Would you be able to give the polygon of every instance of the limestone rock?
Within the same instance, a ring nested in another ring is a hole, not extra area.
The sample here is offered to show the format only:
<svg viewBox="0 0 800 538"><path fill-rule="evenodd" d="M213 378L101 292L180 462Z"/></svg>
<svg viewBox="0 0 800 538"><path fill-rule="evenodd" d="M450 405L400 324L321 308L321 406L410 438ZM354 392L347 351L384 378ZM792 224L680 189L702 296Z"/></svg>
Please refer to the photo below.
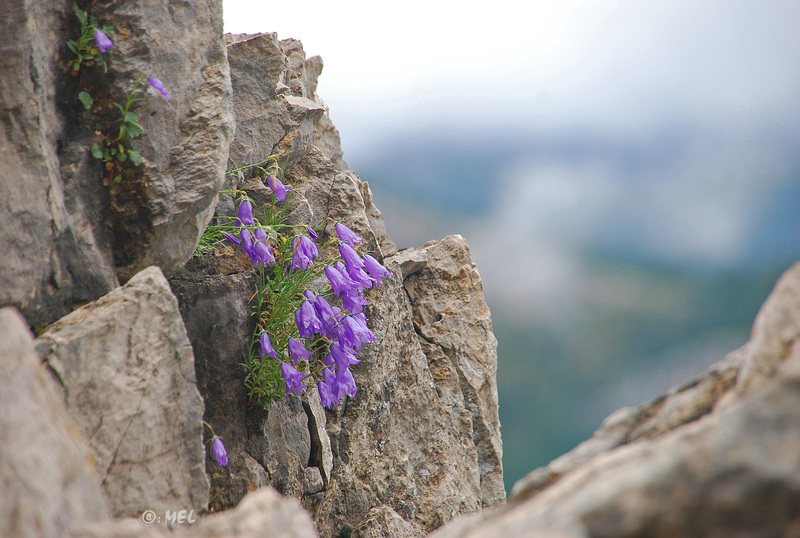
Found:
<svg viewBox="0 0 800 538"><path fill-rule="evenodd" d="M96 464L75 424L66 411L60 387L37 356L27 324L18 312L11 308L0 309L0 407L3 411L0 415L0 504L0 536L35 536L56 537L65 535L84 523L108 519L108 513L102 493Z"/></svg>
<svg viewBox="0 0 800 538"><path fill-rule="evenodd" d="M264 487L247 495L236 509L202 518L195 524L176 525L171 532L159 529L157 525L146 525L142 521L130 519L91 524L83 527L72 535L76 538L207 538L218 537L241 538L260 538L266 536L277 538L317 538L317 534L311 519L296 500L283 497L274 488Z"/></svg>
<svg viewBox="0 0 800 538"><path fill-rule="evenodd" d="M116 28L114 46L108 54L109 71L106 77L110 93L119 99L132 88L133 81L142 76L157 76L172 96L169 102L153 89L148 89L146 98L135 105L145 133L131 142L144 159L134 175L113 186L109 219L115 235L115 254L120 275L124 279L151 265L158 265L167 276L186 263L214 212L218 194L224 182L229 144L233 135L232 91L222 27L222 0L199 0L190 4L163 1L134 0L118 4L97 4L97 17Z"/></svg>
<svg viewBox="0 0 800 538"><path fill-rule="evenodd" d="M258 162L273 154L277 155L278 162L287 170L304 157L314 144L317 123L324 113L324 108L306 94L303 84L305 55L299 43L293 40L279 42L275 33L250 35L227 35L228 53L234 92L234 104L237 128L236 136L230 148L231 161L239 165L249 150L254 150L249 162Z"/></svg>
<svg viewBox="0 0 800 538"><path fill-rule="evenodd" d="M796 264L782 276L756 318L751 340L714 367L704 376L636 409L623 409L611 415L591 439L542 469L536 470L515 485L509 507L495 513L455 522L438 532L434 536L664 536L796 536L800 527L800 459L796 449L800 437L800 345L800 264Z"/></svg>
<svg viewBox="0 0 800 538"><path fill-rule="evenodd" d="M204 472L205 452L202 441L203 404L196 386L193 353L179 313L177 302L160 270L154 267L140 272L126 285L61 319L37 340L37 350L63 383L69 412L87 439L96 459L112 513L118 517L138 515L146 510L204 509L208 501L208 482Z"/></svg>
<svg viewBox="0 0 800 538"><path fill-rule="evenodd" d="M405 277L404 286L411 303L415 330L424 342L431 370L451 390L456 388L453 383L457 377L459 393L464 405L471 413L473 436L478 458L483 506L488 507L505 502L505 492L502 477L502 451L496 379L497 359L497 342L492 331L491 315L484 299L481 281L476 266L472 262L466 241L461 236L451 235L438 242L430 242L423 248L425 263L424 267Z"/></svg>
<svg viewBox="0 0 800 538"><path fill-rule="evenodd" d="M58 89L74 87L65 71L66 59L64 43L72 34L75 18L73 10L64 2L46 1L32 3L19 0L10 0L0 5L0 13L5 29L0 35L0 45L5 57L0 85L0 198L3 202L0 206L0 239L4 252L0 262L0 305L12 305L20 309L31 326L39 326L52 322L81 304L95 299L118 285L111 249L111 236L102 225L109 198L100 181L100 164L88 154L92 133L75 133L67 124L65 113L72 105Z"/></svg>

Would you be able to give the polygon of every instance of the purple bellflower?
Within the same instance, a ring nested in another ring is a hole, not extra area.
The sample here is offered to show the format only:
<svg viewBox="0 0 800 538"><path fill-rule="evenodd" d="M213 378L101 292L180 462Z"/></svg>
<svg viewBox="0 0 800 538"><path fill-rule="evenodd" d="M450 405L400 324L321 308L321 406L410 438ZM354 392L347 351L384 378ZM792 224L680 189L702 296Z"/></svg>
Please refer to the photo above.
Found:
<svg viewBox="0 0 800 538"><path fill-rule="evenodd" d="M348 269L348 270L352 270L364 268L364 262L355 250L349 245L345 243L339 246L339 251Z"/></svg>
<svg viewBox="0 0 800 538"><path fill-rule="evenodd" d="M171 100L170 94L165 88L163 82L159 78L150 76L152 77L148 77L148 81L151 86L160 92L167 101Z"/></svg>
<svg viewBox="0 0 800 538"><path fill-rule="evenodd" d="M294 364L298 364L298 360L303 360L308 361L310 358L310 351L304 347L302 343L298 340L294 338L289 338L289 342L288 344L289 348Z"/></svg>
<svg viewBox="0 0 800 538"><path fill-rule="evenodd" d="M322 324L317 316L314 308L309 301L304 301L299 309L295 313L295 320L300 336L308 338L312 337L314 333L319 333L322 328Z"/></svg>
<svg viewBox="0 0 800 538"><path fill-rule="evenodd" d="M351 247L354 247L354 243L362 242L362 238L357 234L351 230L345 225L340 223L335 223L335 229L340 239Z"/></svg>
<svg viewBox="0 0 800 538"><path fill-rule="evenodd" d="M253 217L252 204L247 200L243 200L239 206L238 211L238 217L241 224L246 225L254 225L255 221Z"/></svg>
<svg viewBox="0 0 800 538"><path fill-rule="evenodd" d="M362 307L370 303L362 297L359 292L346 292L342 295L343 303L343 308L349 312L354 313L358 313L362 312Z"/></svg>
<svg viewBox="0 0 800 538"><path fill-rule="evenodd" d="M267 184L273 192L278 200L282 202L286 200L287 194L291 189L287 189L280 180L274 175L269 175L267 178Z"/></svg>
<svg viewBox="0 0 800 538"><path fill-rule="evenodd" d="M317 387L323 407L330 409L332 406L338 404L339 400L335 397L328 382L324 380L318 383ZM326 372L330 371L329 369L325 369Z"/></svg>
<svg viewBox="0 0 800 538"><path fill-rule="evenodd" d="M303 270L307 269L309 265L313 266L315 265L312 260L320 254L316 246L307 236L303 235L294 239L293 252L291 269L294 270L299 267Z"/></svg>
<svg viewBox="0 0 800 538"><path fill-rule="evenodd" d="M217 462L221 466L228 466L228 457L227 452L222 439L218 437L214 437L212 444L212 453Z"/></svg>
<svg viewBox="0 0 800 538"><path fill-rule="evenodd" d="M113 43L110 39L105 33L98 29L96 29L94 33L94 38L98 48L100 52L104 54L113 47Z"/></svg>
<svg viewBox="0 0 800 538"><path fill-rule="evenodd" d="M258 261L256 262L254 258L254 264L257 265L261 263L265 265L275 260L271 244L266 244L263 242L259 241L255 243L253 249Z"/></svg>
<svg viewBox="0 0 800 538"><path fill-rule="evenodd" d="M318 235L316 231L309 227L307 227L307 232L310 237L315 240L318 239Z"/></svg>
<svg viewBox="0 0 800 538"><path fill-rule="evenodd" d="M261 355L262 360L267 353L274 358L278 355L277 354L272 345L269 336L265 330L260 336L260 343L262 352Z"/></svg>
<svg viewBox="0 0 800 538"><path fill-rule="evenodd" d="M336 296L340 296L342 292L355 291L357 290L355 283L350 278L345 275L335 266L327 266L324 270Z"/></svg>
<svg viewBox="0 0 800 538"><path fill-rule="evenodd" d="M352 397L356 395L357 389L356 384L352 373L349 368L342 369L337 367L337 371L335 379L334 392L340 398L345 394L346 394Z"/></svg>
<svg viewBox="0 0 800 538"><path fill-rule="evenodd" d="M223 236L230 241L236 245L240 245L241 243L240 239L227 232L223 232Z"/></svg>
<svg viewBox="0 0 800 538"><path fill-rule="evenodd" d="M381 279L392 274L388 270L373 257L366 253L363 258L365 268L372 278L379 284Z"/></svg>
<svg viewBox="0 0 800 538"><path fill-rule="evenodd" d="M282 362L280 368L286 384L286 393L301 393L306 386L301 380L308 375L298 370L288 362Z"/></svg>

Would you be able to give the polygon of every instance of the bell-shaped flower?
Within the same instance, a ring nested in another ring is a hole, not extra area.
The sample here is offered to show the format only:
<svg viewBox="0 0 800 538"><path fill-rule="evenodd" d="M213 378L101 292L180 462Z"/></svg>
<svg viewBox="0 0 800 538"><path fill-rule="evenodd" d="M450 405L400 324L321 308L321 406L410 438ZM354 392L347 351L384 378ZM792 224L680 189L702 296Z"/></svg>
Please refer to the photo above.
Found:
<svg viewBox="0 0 800 538"><path fill-rule="evenodd" d="M313 334L321 332L322 324L318 318L315 310L309 301L304 301L299 309L295 312L295 319L299 334L302 337L309 338L313 337Z"/></svg>
<svg viewBox="0 0 800 538"><path fill-rule="evenodd" d="M278 355L277 354L272 345L269 336L266 331L263 331L259 337L262 352L261 353L262 360L267 353L274 358Z"/></svg>
<svg viewBox="0 0 800 538"><path fill-rule="evenodd" d="M313 266L315 265L312 260L319 255L316 245L307 236L303 235L294 239L293 246L293 252L291 269L294 270L299 267L303 270L307 269L309 265Z"/></svg>
<svg viewBox="0 0 800 538"><path fill-rule="evenodd" d="M349 368L342 369L337 367L337 371L335 379L335 384L334 386L336 395L340 398L345 394L353 397L356 395L357 389L353 375Z"/></svg>
<svg viewBox="0 0 800 538"><path fill-rule="evenodd" d="M104 54L113 47L113 43L110 39L105 33L98 29L96 29L94 33L94 38L98 48L100 52Z"/></svg>
<svg viewBox="0 0 800 538"><path fill-rule="evenodd" d="M287 192L291 190L286 188L280 180L274 175L269 175L267 178L267 183L268 187L272 190L276 197L280 201L285 201L287 196Z"/></svg>
<svg viewBox="0 0 800 538"><path fill-rule="evenodd" d="M381 278L391 275L389 271L373 257L366 253L363 258L364 266L367 271L374 280L378 283L380 283Z"/></svg>
<svg viewBox="0 0 800 538"><path fill-rule="evenodd" d="M334 266L327 266L324 270L336 296L340 296L342 292L353 291L357 291L357 286L351 279Z"/></svg>
<svg viewBox="0 0 800 538"><path fill-rule="evenodd" d="M253 215L252 207L251 203L247 200L243 200L239 206L238 211L238 218L242 225L254 225L255 221Z"/></svg>
<svg viewBox="0 0 800 538"><path fill-rule="evenodd" d="M286 393L301 393L306 387L302 380L304 378L308 375L298 370L288 362L282 362L280 368L286 384Z"/></svg>
<svg viewBox="0 0 800 538"><path fill-rule="evenodd" d="M348 269L352 270L356 269L360 269L364 267L364 262L358 254L350 245L346 244L341 244L339 247L339 251Z"/></svg>
<svg viewBox="0 0 800 538"><path fill-rule="evenodd" d="M356 364L360 362L356 357L355 351L351 348L344 345L339 341L334 341L330 347L330 354L338 369L347 368L352 364Z"/></svg>
<svg viewBox="0 0 800 538"><path fill-rule="evenodd" d="M230 241L237 245L241 244L241 243L240 239L227 232L223 232L223 236Z"/></svg>
<svg viewBox="0 0 800 538"><path fill-rule="evenodd" d="M323 407L330 409L334 405L338 404L339 400L334 395L328 382L327 383L325 380L318 382L317 387L318 391Z"/></svg>
<svg viewBox="0 0 800 538"><path fill-rule="evenodd" d="M309 227L307 227L307 232L310 238L314 240L318 239L318 235L316 231Z"/></svg>
<svg viewBox="0 0 800 538"><path fill-rule="evenodd" d="M343 304L343 308L349 312L354 313L358 313L362 312L362 307L370 303L362 297L360 293L356 292L345 292L342 296Z"/></svg>
<svg viewBox="0 0 800 538"><path fill-rule="evenodd" d="M256 241L261 241L265 243L267 242L268 236L267 232L265 229L261 228L256 228L253 232L253 233L255 237Z"/></svg>
<svg viewBox="0 0 800 538"><path fill-rule="evenodd" d="M375 283L371 277L361 268L353 268L347 267L346 270L347 274L353 282L357 285L359 289L364 288L371 288Z"/></svg>
<svg viewBox="0 0 800 538"><path fill-rule="evenodd" d="M310 358L310 351L306 348L303 345L300 341L294 338L289 338L288 347L294 363L297 364L299 360L303 360L308 361Z"/></svg>
<svg viewBox="0 0 800 538"><path fill-rule="evenodd" d="M170 101L171 99L170 94L165 88L163 82L159 78L150 76L152 77L148 77L148 83L154 88L160 92L165 99L165 100Z"/></svg>
<svg viewBox="0 0 800 538"><path fill-rule="evenodd" d="M214 437L212 444L212 453L217 462L221 466L228 466L228 457L227 452L222 439L218 437Z"/></svg>
<svg viewBox="0 0 800 538"><path fill-rule="evenodd" d="M345 243L352 247L357 243L362 242L362 238L357 234L351 230L345 225L341 223L336 223L334 227L340 240Z"/></svg>
<svg viewBox="0 0 800 538"><path fill-rule="evenodd" d="M254 264L257 265L261 263L265 265L275 260L273 253L271 244L268 245L260 241L255 243L253 249L256 255L256 259L254 259Z"/></svg>

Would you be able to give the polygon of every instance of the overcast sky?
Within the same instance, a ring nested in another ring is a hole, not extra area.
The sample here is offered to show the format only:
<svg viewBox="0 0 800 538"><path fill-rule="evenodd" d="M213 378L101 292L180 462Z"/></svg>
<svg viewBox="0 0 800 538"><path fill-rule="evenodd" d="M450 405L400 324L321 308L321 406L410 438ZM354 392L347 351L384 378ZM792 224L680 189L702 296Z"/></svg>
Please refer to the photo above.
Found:
<svg viewBox="0 0 800 538"><path fill-rule="evenodd" d="M342 135L345 158L356 164L379 154L378 147L403 132L427 134L429 125L451 130L450 135L527 130L540 139L578 141L601 149L575 158L536 152L497 166L502 177L490 178L501 191L494 210L468 238L480 267L499 281L521 283L499 254L527 240L526 254L540 273L529 273L530 289L561 290L548 278L570 276L569 245L601 241L612 231L619 243L628 241L661 257L723 265L739 263L770 206L770 195L798 180L800 131L800 4L795 0L601 0L446 2L410 0L402 3L341 1L267 2L224 0L225 30L233 33L277 32L280 39L292 37L302 40L307 56L322 55L325 65L318 89Z"/></svg>

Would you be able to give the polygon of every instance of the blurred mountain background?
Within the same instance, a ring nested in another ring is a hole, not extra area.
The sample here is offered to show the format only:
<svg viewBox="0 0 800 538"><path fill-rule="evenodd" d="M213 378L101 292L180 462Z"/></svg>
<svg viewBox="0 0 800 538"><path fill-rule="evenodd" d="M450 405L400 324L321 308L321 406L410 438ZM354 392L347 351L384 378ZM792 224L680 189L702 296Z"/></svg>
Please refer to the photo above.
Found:
<svg viewBox="0 0 800 538"><path fill-rule="evenodd" d="M687 0L530 2L524 9L510 0L483 4L409 0L400 7L361 1L305 2L302 13L291 3L260 8L245 0L224 0L226 32L278 32L280 38L300 38L308 55L321 54L326 64L318 87L340 132L346 161L372 187L391 236L401 249L458 232L466 238L482 277L499 344L498 378L506 486L588 438L604 417L621 406L636 405L694 377L747 341L753 319L777 278L800 254L800 33L795 30L800 8L796 1L710 0L698 4Z"/></svg>

